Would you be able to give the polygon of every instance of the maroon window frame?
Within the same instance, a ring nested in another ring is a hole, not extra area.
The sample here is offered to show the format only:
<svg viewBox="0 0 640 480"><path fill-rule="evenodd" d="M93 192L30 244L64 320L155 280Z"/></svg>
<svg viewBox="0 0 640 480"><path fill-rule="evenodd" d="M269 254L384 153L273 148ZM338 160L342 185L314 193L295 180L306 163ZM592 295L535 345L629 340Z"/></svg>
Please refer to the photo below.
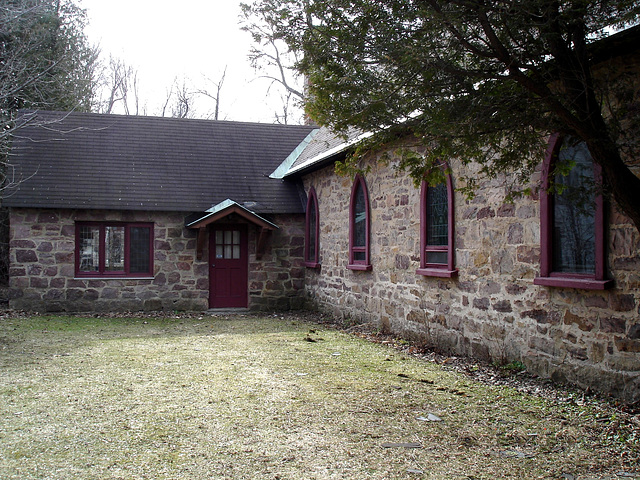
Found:
<svg viewBox="0 0 640 480"><path fill-rule="evenodd" d="M153 248L154 236L153 223L95 222L77 222L75 230L75 277L133 278L146 277L153 277L153 262L154 252ZM106 255L107 235L108 228L123 229L123 244L119 246L122 250L122 269L108 269ZM132 251L132 232L133 228L142 229L148 229L148 245L145 239L139 245L144 247L142 251L142 264L147 264L145 269L138 271L131 271L135 262L134 256L140 252ZM88 227L98 234L97 243L97 252L93 253L91 263L94 267L90 269L83 269L84 262L83 258L88 254L84 250L83 242L81 236L84 227ZM97 265L92 261L97 259Z"/></svg>
<svg viewBox="0 0 640 480"><path fill-rule="evenodd" d="M554 221L554 195L549 190L551 177L553 173L556 160L565 138L559 134L554 134L550 138L542 169L542 187L540 195L540 242L541 246L540 263L540 276L534 279L534 284L546 286L584 289L591 290L602 290L613 286L613 281L605 278L604 209L604 200L602 194L596 192L595 197L595 270L593 274L558 272L553 270L554 247L553 235ZM601 169L597 164L593 163L594 179L597 185L602 182Z"/></svg>
<svg viewBox="0 0 640 480"><path fill-rule="evenodd" d="M445 173L445 181L447 196L447 241L446 245L431 245L428 241L428 234L432 219L429 214L428 202L429 186L426 181L422 181L421 192L420 215L420 268L415 271L418 275L448 278L457 277L458 271L454 266L455 259L454 246L455 239L454 234L454 192L452 179L450 173ZM446 262L434 262L433 259L434 254L446 254ZM443 167L448 170L448 165Z"/></svg>
<svg viewBox="0 0 640 480"><path fill-rule="evenodd" d="M308 194L306 210L305 233L305 260L304 265L309 268L320 268L319 257L319 210L317 196L315 190L312 186Z"/></svg>
<svg viewBox="0 0 640 480"><path fill-rule="evenodd" d="M349 263L346 267L351 270L358 270L367 271L372 269L370 261L370 214L368 190L363 177L358 173L354 180L351 192L349 212ZM360 198L360 192L362 192L362 198Z"/></svg>

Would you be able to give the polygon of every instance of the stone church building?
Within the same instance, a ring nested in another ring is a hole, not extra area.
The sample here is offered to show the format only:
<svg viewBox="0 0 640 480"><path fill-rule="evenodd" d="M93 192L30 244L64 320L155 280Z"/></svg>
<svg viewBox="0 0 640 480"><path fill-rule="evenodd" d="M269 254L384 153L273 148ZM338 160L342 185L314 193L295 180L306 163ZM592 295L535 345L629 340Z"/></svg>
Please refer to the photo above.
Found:
<svg viewBox="0 0 640 480"><path fill-rule="evenodd" d="M364 173L349 177L337 175L334 162L344 159L359 140L357 133L347 140L318 127L54 112L22 112L30 121L14 140L11 173L12 181L2 205L10 210L10 307L41 312L65 312L239 309L272 311L307 308L327 312L343 320L373 323L383 330L405 335L441 350L503 362L518 360L539 375L614 394L629 401L640 401L640 235L628 218L594 191L585 209L561 193L551 194L545 189L554 162L569 154L575 161L574 171L562 179L568 187L580 187L580 178L599 178L586 146L555 134L549 138L548 149L531 183L535 193L507 204L502 181L485 181L470 201L457 191L459 178L475 172L458 159L446 159L446 183L415 186L412 178L398 173L394 147L368 153ZM636 51L615 61L619 68L639 69Z"/></svg>

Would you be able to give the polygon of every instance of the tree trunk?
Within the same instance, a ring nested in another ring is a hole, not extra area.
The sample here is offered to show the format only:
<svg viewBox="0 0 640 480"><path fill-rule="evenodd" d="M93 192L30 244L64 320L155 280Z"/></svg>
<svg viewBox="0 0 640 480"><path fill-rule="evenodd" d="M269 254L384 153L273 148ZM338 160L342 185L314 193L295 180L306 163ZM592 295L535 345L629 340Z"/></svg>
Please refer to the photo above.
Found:
<svg viewBox="0 0 640 480"><path fill-rule="evenodd" d="M640 180L628 167L623 161L616 145L609 140L600 138L587 140L586 142L594 162L601 166L605 189L609 192L620 208L631 220L640 233Z"/></svg>

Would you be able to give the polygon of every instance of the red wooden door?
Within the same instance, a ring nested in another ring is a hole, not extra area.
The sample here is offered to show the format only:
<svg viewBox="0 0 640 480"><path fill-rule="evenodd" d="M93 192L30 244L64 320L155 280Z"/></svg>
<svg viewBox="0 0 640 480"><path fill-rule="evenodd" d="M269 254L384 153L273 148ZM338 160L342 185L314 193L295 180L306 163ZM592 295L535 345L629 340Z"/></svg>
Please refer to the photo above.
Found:
<svg viewBox="0 0 640 480"><path fill-rule="evenodd" d="M210 264L209 269L209 308L235 308L248 306L248 246L246 225L236 224L214 225L210 236L209 251Z"/></svg>

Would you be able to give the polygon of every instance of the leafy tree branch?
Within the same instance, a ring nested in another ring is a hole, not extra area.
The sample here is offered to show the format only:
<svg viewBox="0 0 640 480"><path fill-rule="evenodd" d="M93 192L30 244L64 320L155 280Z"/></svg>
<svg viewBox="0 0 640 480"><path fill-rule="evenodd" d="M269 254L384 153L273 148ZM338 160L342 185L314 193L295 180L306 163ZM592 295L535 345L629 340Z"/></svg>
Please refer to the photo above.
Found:
<svg viewBox="0 0 640 480"><path fill-rule="evenodd" d="M637 74L612 61L619 41L636 46L640 41L639 24L640 3L629 0L449 0L382 0L257 0L246 10L268 24L269 37L284 42L296 56L295 70L310 81L305 103L306 112L318 123L343 133L352 128L376 133L373 142L358 149L351 162L356 165L359 154L396 138L414 138L422 155L406 157L402 165L418 180L441 159L455 158L479 165L480 174L493 178L499 175L518 180L511 187L525 191L535 169L540 165L548 136L556 131L585 141L595 162L601 166L608 193L640 230L640 180L632 169L639 157L637 134L639 104ZM254 39L259 50L264 38L260 32ZM604 41L614 30L629 30ZM467 179L472 188L478 177ZM611 88L612 75L617 88Z"/></svg>

